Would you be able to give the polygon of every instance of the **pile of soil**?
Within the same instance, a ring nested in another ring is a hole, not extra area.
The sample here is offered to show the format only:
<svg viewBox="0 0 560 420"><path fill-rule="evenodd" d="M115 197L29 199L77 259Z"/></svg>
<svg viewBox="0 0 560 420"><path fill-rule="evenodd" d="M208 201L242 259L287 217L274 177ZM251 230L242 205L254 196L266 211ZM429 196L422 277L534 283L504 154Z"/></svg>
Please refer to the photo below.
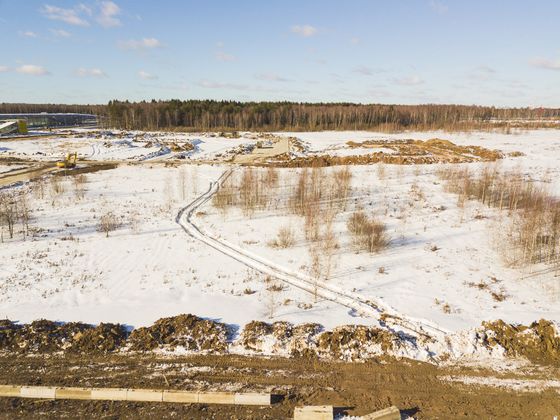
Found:
<svg viewBox="0 0 560 420"><path fill-rule="evenodd" d="M396 347L398 338L393 334L387 331L378 328L360 325L348 325L335 328L331 331L324 332L318 337L317 348L318 355L329 356L335 358L346 360L353 360L370 357L376 354L385 354Z"/></svg>
<svg viewBox="0 0 560 420"><path fill-rule="evenodd" d="M46 320L38 320L29 324L19 325L7 320L1 320L0 325L0 350L21 353L51 353L63 351L85 353L109 352L119 348L126 339L127 332L123 326L112 324L101 324L96 327L82 323L58 323Z"/></svg>
<svg viewBox="0 0 560 420"><path fill-rule="evenodd" d="M392 351L398 347L398 338L390 332L382 329L360 325L350 325L337 327L330 331L323 331L322 325L310 323L295 326L286 322L277 322L270 324L259 321L254 321L246 325L241 335L240 342L245 349L259 353L269 353L299 356L329 358L348 360L374 357Z"/></svg>
<svg viewBox="0 0 560 420"><path fill-rule="evenodd" d="M533 322L530 326L509 324L501 320L490 322L483 322L484 334L484 341L487 346L492 347L499 345L504 349L506 355L512 357L524 357L535 363L551 364L556 364L560 363L560 332L555 324L550 321L542 319L537 322Z"/></svg>
<svg viewBox="0 0 560 420"><path fill-rule="evenodd" d="M424 142L420 140L382 141L376 141L370 140L358 143L352 141L346 142L350 148L371 147L372 153L363 155L345 156L318 155L293 157L288 154L277 156L268 163L272 166L285 167L324 167L342 165L363 165L380 163L408 165L417 164L462 163L484 161L495 161L504 157L500 151L488 149L478 146L459 146L447 140L432 139ZM376 151L376 147L390 148L396 153L385 153L381 151Z"/></svg>
<svg viewBox="0 0 560 420"><path fill-rule="evenodd" d="M228 329L226 324L200 318L190 314L177 315L178 316L159 319L152 326L140 328L133 330L128 340L129 349L136 351L150 351L156 349L175 350L178 346L190 351L199 351L226 352L228 345Z"/></svg>

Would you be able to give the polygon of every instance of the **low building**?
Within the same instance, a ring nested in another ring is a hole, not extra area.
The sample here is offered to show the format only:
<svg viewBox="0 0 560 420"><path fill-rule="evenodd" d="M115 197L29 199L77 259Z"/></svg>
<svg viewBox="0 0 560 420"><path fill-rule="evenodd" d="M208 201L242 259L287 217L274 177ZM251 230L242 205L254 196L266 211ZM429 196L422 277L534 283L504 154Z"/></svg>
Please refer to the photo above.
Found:
<svg viewBox="0 0 560 420"><path fill-rule="evenodd" d="M26 134L28 133L26 120L6 120L0 121L0 136L12 135L19 134Z"/></svg>

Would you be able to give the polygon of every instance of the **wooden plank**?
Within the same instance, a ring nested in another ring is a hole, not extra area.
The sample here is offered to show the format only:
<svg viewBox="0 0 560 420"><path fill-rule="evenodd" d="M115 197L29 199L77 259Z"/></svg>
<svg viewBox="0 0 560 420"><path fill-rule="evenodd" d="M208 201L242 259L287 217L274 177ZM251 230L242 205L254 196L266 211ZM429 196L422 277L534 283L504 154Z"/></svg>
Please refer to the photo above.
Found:
<svg viewBox="0 0 560 420"><path fill-rule="evenodd" d="M333 406L304 406L302 407L296 407L294 411L294 420L333 420Z"/></svg>
<svg viewBox="0 0 560 420"><path fill-rule="evenodd" d="M102 400L121 401L125 401L127 398L127 389L111 388L95 388L91 390L91 400Z"/></svg>
<svg viewBox="0 0 560 420"><path fill-rule="evenodd" d="M27 398L38 398L55 399L56 389L55 387L41 386L22 386L20 392L20 397Z"/></svg>
<svg viewBox="0 0 560 420"><path fill-rule="evenodd" d="M400 410L396 406L392 406L387 408L362 416L362 420L401 420Z"/></svg>
<svg viewBox="0 0 560 420"><path fill-rule="evenodd" d="M264 393L235 393L234 399L234 403L240 405L271 405L271 395Z"/></svg>
<svg viewBox="0 0 560 420"><path fill-rule="evenodd" d="M66 387L65 387L61 388L56 388L55 397L57 399L68 399L87 400L91 400L91 392L92 394L91 388Z"/></svg>
<svg viewBox="0 0 560 420"><path fill-rule="evenodd" d="M190 403L199 403L199 393L194 391L181 391L179 390L175 391L171 391L165 390L167 391L163 391L163 402Z"/></svg>
<svg viewBox="0 0 560 420"><path fill-rule="evenodd" d="M9 385L0 385L0 396L5 397L20 397L21 386Z"/></svg>
<svg viewBox="0 0 560 420"><path fill-rule="evenodd" d="M163 402L163 390L135 389L127 389L127 401L136 401L159 402Z"/></svg>
<svg viewBox="0 0 560 420"><path fill-rule="evenodd" d="M235 394L232 392L199 392L199 403L214 404L235 404Z"/></svg>

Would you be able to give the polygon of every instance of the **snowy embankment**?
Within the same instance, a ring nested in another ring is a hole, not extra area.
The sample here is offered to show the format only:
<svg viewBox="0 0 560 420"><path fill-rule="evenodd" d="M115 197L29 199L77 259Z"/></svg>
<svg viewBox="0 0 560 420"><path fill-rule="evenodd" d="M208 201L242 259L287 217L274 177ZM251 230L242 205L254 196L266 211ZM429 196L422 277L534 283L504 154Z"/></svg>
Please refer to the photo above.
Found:
<svg viewBox="0 0 560 420"><path fill-rule="evenodd" d="M148 326L163 316L191 313L238 327L237 336L251 320L286 321L296 325L318 323L328 330L347 324L359 324L378 328L379 308L398 317L449 330L448 342L439 340L431 344L404 340L392 349L393 354L429 360L430 351L440 356L445 353L499 356L500 347L487 347L481 322L498 319L527 325L542 318L558 322L560 318L560 283L553 273L540 273L539 267L515 268L506 266L495 244L499 218L495 210L473 201L460 208L454 195L444 192L435 165L401 166L384 165L352 166L352 195L348 208L337 217L333 226L339 244L332 273L315 299L309 289L310 251L303 235L303 220L284 211L258 211L250 218L235 208L224 214L207 201L191 213L201 237L189 237L175 221L177 213L200 195L229 167L222 165L185 165L170 168L154 164L127 166L86 175L84 197L78 198L72 178L63 179L63 192L53 194L48 180L42 197L35 193L31 199L33 237L9 239L4 231L4 243L0 244L0 316L25 323L42 317L59 321L119 322L136 327ZM445 137L457 143L472 144L509 151L523 151L526 155L497 163L505 169L520 166L527 175L558 193L558 185L552 181L559 175L560 131L543 130L522 135L406 133L411 138ZM391 239L389 248L375 255L354 250L347 235L346 220L357 207L384 220ZM387 135L371 133L296 133L321 150L346 141ZM178 134L178 138L200 138L199 153L214 156L252 138L228 139ZM283 225L291 225L296 233L294 246L284 250L269 246ZM110 210L119 218L121 226L107 237L97 231L100 216ZM292 346L264 331L264 342L255 346L285 355ZM295 181L298 170L281 169L280 178ZM371 338L370 354L383 354L383 345ZM411 331L392 324L389 318L386 323L393 329ZM276 277L272 294L268 276ZM26 141L9 147L28 147Z"/></svg>

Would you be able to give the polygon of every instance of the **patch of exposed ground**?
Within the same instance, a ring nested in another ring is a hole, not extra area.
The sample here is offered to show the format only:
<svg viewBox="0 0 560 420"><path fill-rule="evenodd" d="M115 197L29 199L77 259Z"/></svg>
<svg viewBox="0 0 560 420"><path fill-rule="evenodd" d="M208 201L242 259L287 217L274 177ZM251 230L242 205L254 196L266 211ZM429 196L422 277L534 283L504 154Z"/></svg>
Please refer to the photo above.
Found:
<svg viewBox="0 0 560 420"><path fill-rule="evenodd" d="M362 165L378 163L401 164L426 164L449 163L462 163L484 161L495 161L504 157L502 152L478 146L463 146L457 145L447 140L435 139L425 141L417 140L390 140L385 141L369 140L362 142L347 141L347 145L350 151L348 156L333 156L326 154L302 156L293 156L285 154L268 161L271 165L281 167L298 167L315 166L320 167L342 165ZM351 149L357 148L372 149L370 154L351 155ZM391 149L391 153L386 153L387 149Z"/></svg>
<svg viewBox="0 0 560 420"><path fill-rule="evenodd" d="M287 322L266 323L261 321L254 321L244 326L235 339L236 327L212 320L204 319L190 314L160 319L151 326L134 329L131 333L124 326L117 324L102 324L95 326L79 323L60 323L44 320L35 321L29 324L19 324L6 320L0 321L0 352L12 354L59 354L133 353L137 352L179 354L223 354L232 353L277 356L305 356L329 360L368 360L387 356L436 362L458 363L468 360L485 364L503 360L507 358L527 360L536 364L554 366L560 365L560 336L556 324L543 319L528 326L507 324L502 321L486 322L478 328L448 335L440 341L435 338L415 337L373 326L355 325L339 326L326 332L320 324L306 324L294 325Z"/></svg>
<svg viewBox="0 0 560 420"><path fill-rule="evenodd" d="M23 356L0 357L0 383L67 386L108 387L131 387L164 389L254 391L270 392L281 397L278 402L269 407L253 407L179 404L58 400L54 401L10 398L0 398L0 418L167 418L171 417L195 419L268 419L291 418L296 405L332 404L348 415L362 415L394 404L399 407L404 418L409 415L419 419L482 418L551 418L560 412L560 399L556 389L545 386L531 392L480 384L480 377L492 382L557 380L560 376L558 369L548 368L546 373L527 371L500 375L481 369L439 367L431 364L382 358L362 363L351 363L324 361L309 357L281 358L200 355L196 356L128 355L86 355L69 354L64 356L35 357ZM448 377L461 378L461 381L448 381Z"/></svg>

